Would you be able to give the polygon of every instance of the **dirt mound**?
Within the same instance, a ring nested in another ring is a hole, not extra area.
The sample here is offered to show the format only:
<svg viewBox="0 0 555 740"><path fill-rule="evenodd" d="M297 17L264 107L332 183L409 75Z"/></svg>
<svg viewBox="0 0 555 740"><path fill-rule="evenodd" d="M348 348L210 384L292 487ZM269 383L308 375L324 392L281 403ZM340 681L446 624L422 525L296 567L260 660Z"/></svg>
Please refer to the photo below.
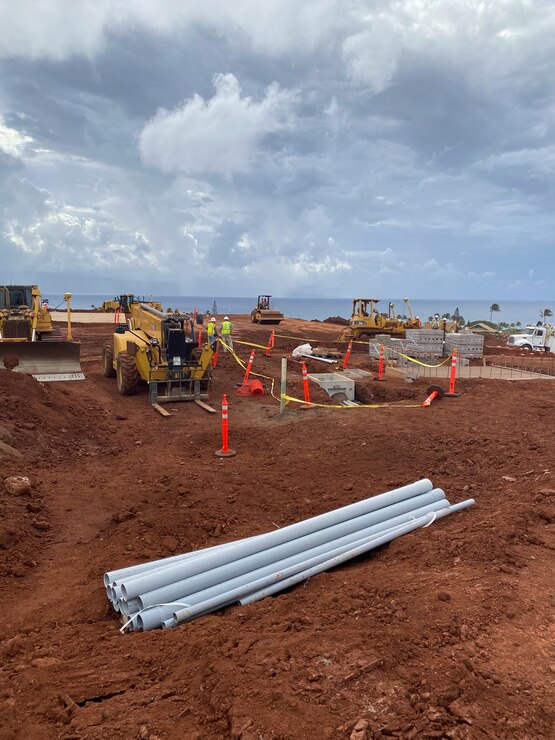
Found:
<svg viewBox="0 0 555 740"><path fill-rule="evenodd" d="M63 384L42 384L30 376L0 369L0 424L7 429L14 441L14 445L24 456L27 461L47 463L65 459L69 456L78 457L94 454L97 450L101 432L107 415L92 398L84 400L77 399ZM10 472L14 467L0 458L0 472Z"/></svg>
<svg viewBox="0 0 555 740"><path fill-rule="evenodd" d="M381 382L372 379L359 381L356 382L356 400L366 404L381 403L392 403L400 401L412 401L416 403L423 401L425 397L425 391L429 384L425 381L420 381L413 383L408 383L402 379L388 377L385 381Z"/></svg>
<svg viewBox="0 0 555 740"><path fill-rule="evenodd" d="M21 495L17 495L9 491L0 480L0 579L5 577L20 578L25 576L37 565L41 552L49 538L50 525L46 506L40 492L40 487L31 487L31 490ZM7 588L8 584L0 580L0 589Z"/></svg>
<svg viewBox="0 0 555 740"><path fill-rule="evenodd" d="M322 323L326 324L333 324L345 326L349 324L349 321L339 316L335 316L333 317L329 317L323 320Z"/></svg>
<svg viewBox="0 0 555 740"><path fill-rule="evenodd" d="M375 409L347 408L278 414L278 401L267 392L262 398L237 398L233 391L245 371L222 352L213 380L210 403L217 408L224 392L229 398L230 443L238 456L220 462L213 454L221 443L220 417L190 404L167 404L172 416L164 418L150 409L145 388L135 397L119 397L114 380L100 374L101 347L112 327L79 328L87 382L39 387L30 379L10 377L0 392L0 415L5 394L13 443L27 456L38 445L33 471L17 469L32 480L29 494L9 497L0 484L0 518L8 523L0 556L0 590L6 617L0 643L0 738L167 738L180 731L184 738L385 738L551 738L554 722L550 644L555 476L553 469L552 381L514 382L471 380L458 383L459 398L419 408L428 381L363 382L375 399L402 402ZM286 592L246 607L233 606L171 630L120 636L118 619L108 607L102 584L103 571L268 531L420 478L429 477L455 502L473 495L477 505ZM286 347L305 337L328 344L338 332L333 327L286 320L279 330L300 339L279 338L270 359L257 349L254 369L276 379L275 395L279 396L280 363ZM260 346L267 344L269 327L253 327L246 316L236 327ZM289 361L288 393L302 397L300 366ZM61 446L61 425L93 456ZM354 351L349 366L370 369L368 354ZM27 394L36 427L24 430ZM238 344L240 356L246 358L251 347ZM310 384L314 399L322 392Z"/></svg>

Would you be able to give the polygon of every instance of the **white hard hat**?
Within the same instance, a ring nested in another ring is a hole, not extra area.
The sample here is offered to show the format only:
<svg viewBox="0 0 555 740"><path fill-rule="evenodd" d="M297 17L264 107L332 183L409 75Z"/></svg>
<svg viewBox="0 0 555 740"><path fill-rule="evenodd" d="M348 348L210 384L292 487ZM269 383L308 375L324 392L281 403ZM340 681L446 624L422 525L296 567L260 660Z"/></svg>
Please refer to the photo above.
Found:
<svg viewBox="0 0 555 740"><path fill-rule="evenodd" d="M213 317L209 320L211 321L215 321L217 320Z"/></svg>
<svg viewBox="0 0 555 740"><path fill-rule="evenodd" d="M229 320L229 317L228 316L224 316L224 320Z"/></svg>

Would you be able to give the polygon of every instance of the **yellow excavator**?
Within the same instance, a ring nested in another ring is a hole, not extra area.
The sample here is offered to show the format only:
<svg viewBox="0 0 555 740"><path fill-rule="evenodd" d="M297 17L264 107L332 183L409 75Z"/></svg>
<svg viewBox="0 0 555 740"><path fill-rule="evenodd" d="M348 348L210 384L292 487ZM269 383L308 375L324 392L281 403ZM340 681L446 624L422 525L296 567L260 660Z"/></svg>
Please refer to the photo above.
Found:
<svg viewBox="0 0 555 740"><path fill-rule="evenodd" d="M163 415L170 415L158 405L165 402L193 401L207 410L214 411L202 400L208 398L211 379L213 350L209 344L198 347L194 318L188 314L167 314L146 303L131 303L127 326L117 326L111 340L103 346L103 376L116 377L118 390L121 395L133 395L139 390L141 383L147 383L150 403Z"/></svg>
<svg viewBox="0 0 555 740"><path fill-rule="evenodd" d="M410 319L406 320L404 325L406 329L417 329L421 328L421 321L418 316L414 316L412 310L408 297L404 297L403 301L408 311Z"/></svg>
<svg viewBox="0 0 555 740"><path fill-rule="evenodd" d="M339 337L340 341L353 339L354 340L366 341L377 334L388 334L404 338L406 329L419 328L419 321L413 317L408 298L403 299L410 313L410 319L404 321L396 317L393 303L388 304L388 313L380 313L377 308L380 299L374 298L355 298L353 302L352 314L349 325L344 328Z"/></svg>
<svg viewBox="0 0 555 740"><path fill-rule="evenodd" d="M54 328L46 301L43 305L38 285L2 285L0 289L0 366L13 371L32 375L42 382L51 381L80 380L84 378L80 365L80 343L72 341L71 324L70 293L65 294L68 313L68 329L67 340L62 340L58 329Z"/></svg>

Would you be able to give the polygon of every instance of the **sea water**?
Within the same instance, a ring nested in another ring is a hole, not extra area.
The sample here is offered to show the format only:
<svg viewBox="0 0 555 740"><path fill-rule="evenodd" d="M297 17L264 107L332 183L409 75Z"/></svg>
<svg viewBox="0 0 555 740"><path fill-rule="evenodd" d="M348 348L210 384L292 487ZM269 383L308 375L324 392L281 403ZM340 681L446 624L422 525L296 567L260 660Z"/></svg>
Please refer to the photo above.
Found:
<svg viewBox="0 0 555 740"><path fill-rule="evenodd" d="M288 298L273 297L271 303L287 317L321 321L332 316L350 317L352 309L352 300L343 298ZM183 311L190 311L211 312L215 302L218 315L231 314L249 314L255 304L257 297L191 296L174 296L157 295L144 297L148 300L152 298L160 301L165 309L169 307ZM457 308L466 321L490 320L489 307L494 301L456 299L450 300L436 300L431 298L410 300L413 314L426 321L437 312L442 316L446 313L453 314ZM533 324L540 320L540 312L547 308L555 312L555 300L551 302L541 301L507 301L497 300L500 311L493 314L493 321L512 323L520 321L522 325ZM74 294L71 303L73 309L88 309L101 305L103 301L114 296L95 294ZM394 303L396 314L409 315L402 299L384 299L380 300L378 307L381 312L387 313L390 300ZM63 305L63 295L45 293L43 297L48 298L51 308Z"/></svg>

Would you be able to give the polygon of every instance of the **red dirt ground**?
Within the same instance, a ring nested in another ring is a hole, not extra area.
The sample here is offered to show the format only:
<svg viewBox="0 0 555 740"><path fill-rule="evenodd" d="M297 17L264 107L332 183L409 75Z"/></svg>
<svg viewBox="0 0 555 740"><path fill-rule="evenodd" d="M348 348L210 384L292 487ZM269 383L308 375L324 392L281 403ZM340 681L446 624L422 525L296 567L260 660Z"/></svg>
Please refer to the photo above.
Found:
<svg viewBox="0 0 555 740"><path fill-rule="evenodd" d="M24 460L0 463L0 473L29 475L32 492L15 498L0 488L0 592L4 616L0 638L0 737L25 739L182 738L402 738L548 738L555 723L553 696L553 533L555 482L554 381L464 381L459 398L420 408L428 381L363 384L367 401L388 400L393 405L377 409L313 409L305 412L291 404L281 418L274 398L237 398L233 390L244 372L222 352L213 383L212 404L229 394L231 441L238 457L220 462L213 454L220 444L219 419L190 404L176 405L172 417L164 419L149 408L146 391L129 399L118 396L114 380L100 376L101 345L110 333L110 325L76 325L87 381L44 385L8 371L0 371L0 425L8 429ZM455 502L473 495L478 505L275 597L246 607L232 607L172 630L120 635L116 616L108 607L102 582L103 571L273 529L414 480L428 476ZM330 347L339 327L287 319L277 332L319 338ZM299 342L278 339L270 360L257 350L255 369L277 379L281 355ZM241 338L266 344L270 329L236 320ZM298 364L289 363L291 395L302 395ZM355 350L351 365L370 368L367 356ZM308 370L324 372L327 366L311 361ZM312 384L313 399L330 403Z"/></svg>

